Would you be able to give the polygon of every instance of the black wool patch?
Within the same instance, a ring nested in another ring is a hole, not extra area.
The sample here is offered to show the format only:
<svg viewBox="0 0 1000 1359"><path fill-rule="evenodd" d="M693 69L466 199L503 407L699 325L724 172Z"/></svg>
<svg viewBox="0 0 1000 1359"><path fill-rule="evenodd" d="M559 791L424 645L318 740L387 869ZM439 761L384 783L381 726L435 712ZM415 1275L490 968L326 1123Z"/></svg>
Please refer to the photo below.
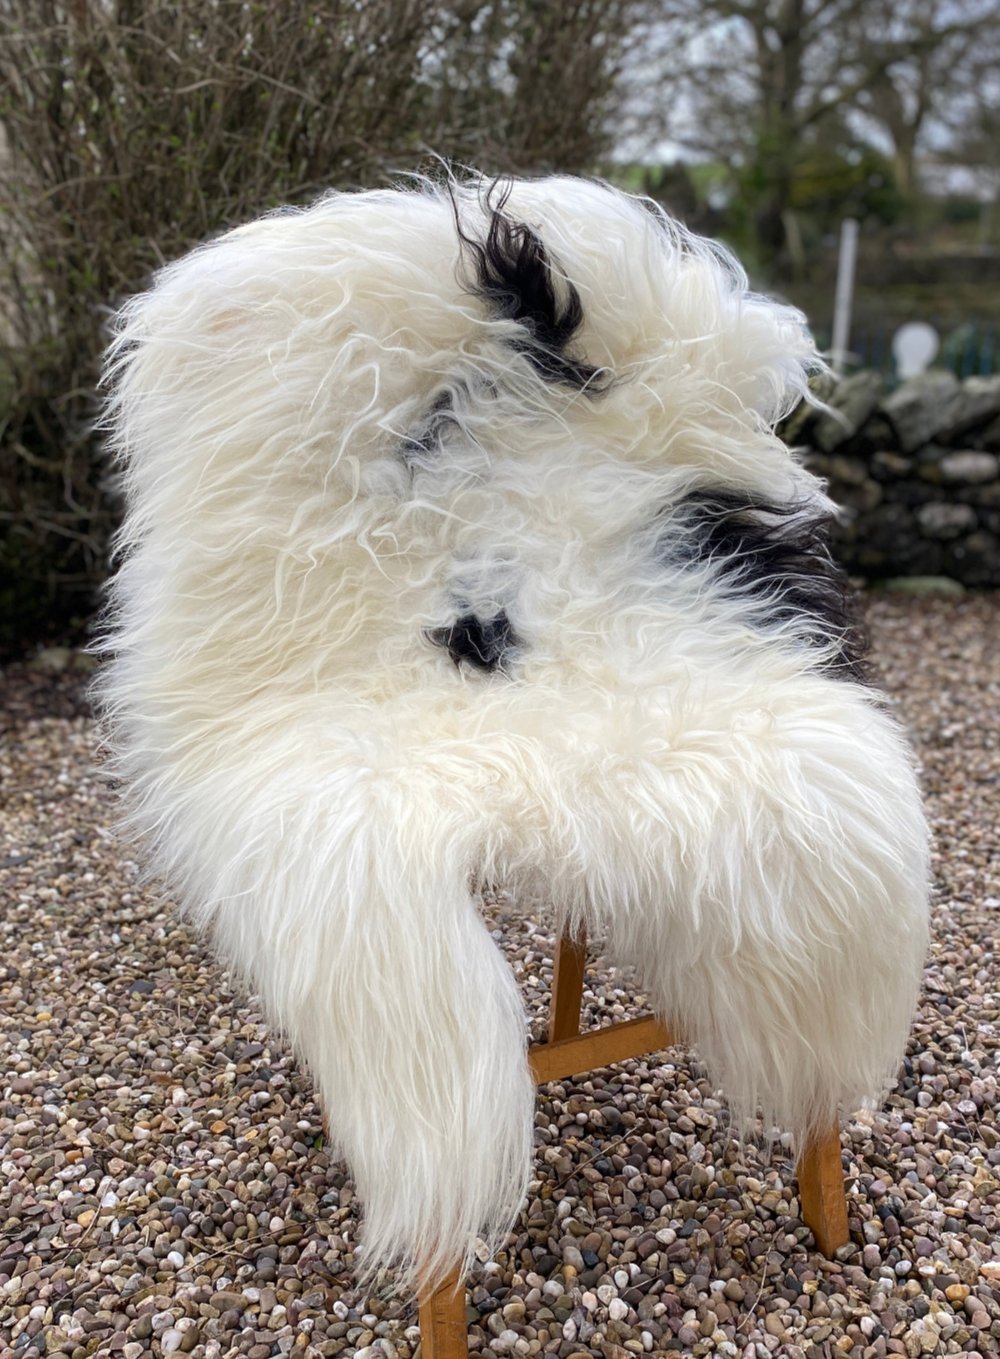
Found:
<svg viewBox="0 0 1000 1359"><path fill-rule="evenodd" d="M457 666L463 661L484 672L506 671L519 642L506 613L502 611L490 619L482 619L471 613L464 615L448 626L428 630L426 634L429 641L446 649Z"/></svg>
<svg viewBox="0 0 1000 1359"><path fill-rule="evenodd" d="M526 337L516 346L545 380L597 395L606 389L610 374L566 353L571 339L583 321L583 308L579 294L572 282L564 282L565 299L557 297L550 258L540 237L531 227L510 217L504 209L511 190L509 185L492 201L495 185L486 196L486 206L490 214L487 234L481 242L467 235L461 225L457 204L453 201L457 232L475 273L474 291L483 298L495 316L521 324Z"/></svg>
<svg viewBox="0 0 1000 1359"><path fill-rule="evenodd" d="M453 399L450 392L444 390L435 398L419 427L402 442L400 453L407 466L412 468L420 465L438 451L445 428L453 419Z"/></svg>
<svg viewBox="0 0 1000 1359"><path fill-rule="evenodd" d="M808 619L816 644L833 642L837 653L828 666L834 673L865 681L869 639L846 575L832 557L829 548L829 516L800 503L772 503L745 493L706 489L689 494L671 512L672 523L680 522L683 532L665 534L662 542L663 556L713 564L727 583L743 594L770 606L769 618L777 624L798 619Z"/></svg>

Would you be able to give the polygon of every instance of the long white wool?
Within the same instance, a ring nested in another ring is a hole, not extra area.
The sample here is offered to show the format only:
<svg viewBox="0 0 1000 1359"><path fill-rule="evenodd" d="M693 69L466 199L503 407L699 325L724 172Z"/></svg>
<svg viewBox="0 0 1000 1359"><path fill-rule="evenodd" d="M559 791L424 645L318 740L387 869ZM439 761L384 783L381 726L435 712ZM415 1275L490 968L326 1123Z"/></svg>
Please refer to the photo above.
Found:
<svg viewBox="0 0 1000 1359"><path fill-rule="evenodd" d="M457 231L481 240L491 212L478 185L339 195L238 228L166 269L122 311L109 362L109 424L128 499L103 647L110 656L100 688L128 829L143 838L147 861L261 999L311 1071L365 1207L365 1267L396 1266L405 1285L430 1286L483 1235L495 1246L520 1207L530 1169L533 1098L518 987L477 912L476 884L491 883L563 922L583 921L707 1062L741 1126L758 1112L801 1138L880 1094L896 1072L915 1002L927 929L925 826L906 740L876 694L827 668L831 652L809 622L735 588L713 556L685 554L684 498L706 488L828 510L821 485L792 458L772 428L801 395L815 354L797 313L751 295L734 261L639 202L599 184L556 178L514 184L505 210L544 241L559 296L576 286L583 320L568 349L599 371L591 390L553 381L530 360L521 326L480 297ZM503 611L517 637L510 665L490 671L453 661L428 635L467 614L490 619Z"/></svg>

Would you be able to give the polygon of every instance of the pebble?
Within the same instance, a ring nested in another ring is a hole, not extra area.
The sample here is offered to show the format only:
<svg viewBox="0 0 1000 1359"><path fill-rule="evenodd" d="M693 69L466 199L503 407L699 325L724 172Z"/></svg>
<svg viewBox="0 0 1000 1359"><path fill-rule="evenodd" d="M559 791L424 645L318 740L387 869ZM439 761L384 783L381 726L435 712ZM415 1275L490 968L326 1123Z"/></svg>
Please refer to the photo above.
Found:
<svg viewBox="0 0 1000 1359"><path fill-rule="evenodd" d="M213 1294L209 1299L210 1305L219 1312L223 1313L235 1308L243 1308L246 1300L243 1294L225 1291L220 1291Z"/></svg>
<svg viewBox="0 0 1000 1359"><path fill-rule="evenodd" d="M786 1335L787 1329L783 1315L775 1312L770 1312L765 1319L765 1329L768 1334L780 1339L784 1339Z"/></svg>
<svg viewBox="0 0 1000 1359"><path fill-rule="evenodd" d="M10 666L0 674L0 702L8 725L0 745L0 895L15 904L0 948L0 1253L0 1307L26 1359L41 1351L81 1359L97 1353L136 1359L165 1355L413 1359L419 1339L412 1308L382 1285L368 1298L354 1286L355 1245L363 1231L352 1183L321 1139L322 1116L311 1080L201 941L139 877L129 857L108 833L109 793L93 769L97 742L72 664L59 674ZM959 599L873 595L868 607L879 663L898 715L915 739L933 827L934 939L906 1059L881 1114L846 1118L842 1137L853 1242L833 1263L811 1252L787 1144L735 1143L723 1105L695 1055L680 1048L539 1089L534 1180L506 1251L473 1267L468 1279L472 1351L514 1356L726 1355L734 1359L872 1359L996 1351L1000 1330L1000 1151L996 923L1000 909L1000 836L993 808L1000 783L1000 685L996 657L1000 599L971 593ZM553 942L543 921L493 896L485 902L486 923L515 967L534 1037L544 1034ZM586 973L584 1024L638 1017L646 1001L598 957Z"/></svg>

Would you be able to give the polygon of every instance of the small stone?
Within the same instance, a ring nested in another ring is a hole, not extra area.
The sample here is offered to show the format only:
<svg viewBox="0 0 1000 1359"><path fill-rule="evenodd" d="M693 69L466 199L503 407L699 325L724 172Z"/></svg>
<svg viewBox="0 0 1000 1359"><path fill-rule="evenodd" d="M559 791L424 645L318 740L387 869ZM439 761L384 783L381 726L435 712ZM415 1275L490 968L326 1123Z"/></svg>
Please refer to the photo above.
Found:
<svg viewBox="0 0 1000 1359"><path fill-rule="evenodd" d="M931 538L945 540L956 538L976 527L977 520L975 510L970 506L964 504L940 502L935 501L919 507L916 512L916 516L924 532Z"/></svg>
<svg viewBox="0 0 1000 1359"><path fill-rule="evenodd" d="M913 465L910 459L899 454L884 450L880 450L872 456L872 469L877 478L884 480L907 476L912 470Z"/></svg>
<svg viewBox="0 0 1000 1359"><path fill-rule="evenodd" d="M829 475L832 482L854 487L862 487L868 478L867 466L859 459L836 456L830 459L829 466Z"/></svg>
<svg viewBox="0 0 1000 1359"><path fill-rule="evenodd" d="M878 584L880 589L904 594L949 596L955 598L962 598L967 591L962 583L946 576L934 576L914 575L888 578Z"/></svg>
<svg viewBox="0 0 1000 1359"><path fill-rule="evenodd" d="M209 1304L222 1314L234 1308L244 1309L246 1300L243 1294L229 1291L219 1291L211 1296Z"/></svg>
<svg viewBox="0 0 1000 1359"><path fill-rule="evenodd" d="M775 1312L769 1312L765 1318L765 1329L769 1335L773 1336L781 1340L785 1338L787 1331L787 1326L782 1314Z"/></svg>
<svg viewBox="0 0 1000 1359"><path fill-rule="evenodd" d="M970 450L951 453L942 459L939 465L943 482L962 484L982 484L996 480L1000 472L1000 460L995 454Z"/></svg>
<svg viewBox="0 0 1000 1359"><path fill-rule="evenodd" d="M50 674L59 674L65 671L73 659L73 652L70 648L62 646L46 647L37 652L30 662L31 668L40 672Z"/></svg>

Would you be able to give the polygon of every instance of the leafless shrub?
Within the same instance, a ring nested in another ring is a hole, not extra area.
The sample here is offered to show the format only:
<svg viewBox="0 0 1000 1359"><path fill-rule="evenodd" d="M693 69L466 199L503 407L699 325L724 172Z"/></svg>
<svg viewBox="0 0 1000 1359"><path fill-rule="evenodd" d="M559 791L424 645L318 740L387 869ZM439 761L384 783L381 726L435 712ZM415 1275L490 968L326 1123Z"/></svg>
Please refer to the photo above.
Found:
<svg viewBox="0 0 1000 1359"><path fill-rule="evenodd" d="M282 0L0 0L0 326L0 646L86 611L103 573L115 508L94 436L95 384L107 314L116 301L143 285L151 269L229 224L281 202L306 201L324 188L365 186L428 161L429 150L492 170L591 167L602 150L631 0L573 0L551 7L524 0L438 4L428 0Z"/></svg>

